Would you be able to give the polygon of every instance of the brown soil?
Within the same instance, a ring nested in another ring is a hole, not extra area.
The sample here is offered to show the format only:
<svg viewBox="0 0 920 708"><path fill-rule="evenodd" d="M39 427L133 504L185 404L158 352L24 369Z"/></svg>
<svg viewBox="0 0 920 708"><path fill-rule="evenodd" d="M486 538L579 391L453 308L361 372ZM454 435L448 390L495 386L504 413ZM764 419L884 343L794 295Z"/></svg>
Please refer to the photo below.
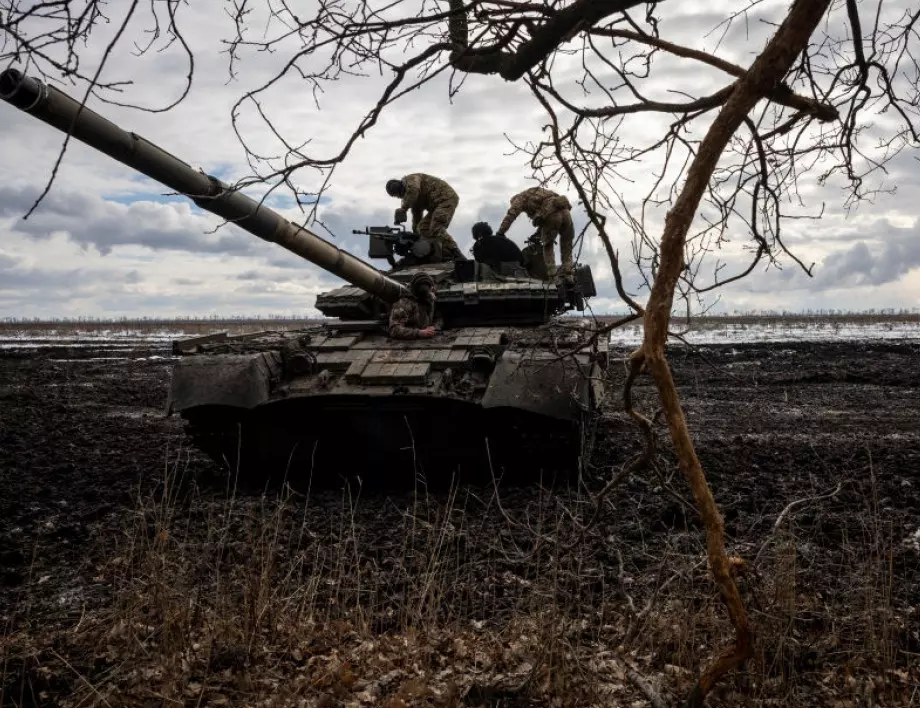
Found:
<svg viewBox="0 0 920 708"><path fill-rule="evenodd" d="M116 360L95 360L113 353L64 347L0 356L0 628L3 705L61 705L81 697L137 705L167 691L120 668L114 625L142 610L150 625L166 626L145 598L154 577L188 602L198 588L213 588L213 574L272 558L262 584L310 588L310 619L314 657L350 652L351 679L337 673L336 686L311 679L292 695L342 706L372 685L370 704L442 705L466 695L467 704L526 705L553 696L563 704L599 699L597 677L617 672L596 658L617 647L667 695L676 697L727 636L728 624L705 569L702 531L669 455L664 478L638 474L607 496L599 522L580 541L570 519L590 517L591 501L575 484L549 492L536 486L503 490L498 503L491 489L461 489L453 494L325 492L309 498L231 494L207 458L187 448L180 421L163 417L171 363L166 346L139 344ZM749 563L740 584L759 637L757 660L713 695L712 704L856 705L906 705L918 688L920 541L920 344L834 343L704 347L697 353L674 350L673 366L700 457L725 518L729 551ZM223 602L198 600L201 607L227 607L234 624L252 624L248 645L227 626L221 635L188 640L188 647L208 643L208 660L192 657L171 673L193 704L208 692L198 671L277 677L288 692L308 659L280 620L268 628L263 617L243 621L253 602L241 574ZM355 664L370 639L383 646L408 632L453 639L420 664L429 684L447 665L464 693L410 694L404 675L391 687L378 669ZM625 417L611 410L603 426L586 488L595 492L640 446ZM552 667L552 677L500 695L495 676L512 674L508 634L515 626L520 655ZM484 684L481 666L456 649L457 641L500 641L506 641ZM277 687L227 689L225 679L213 679L232 705L254 695L280 695ZM548 658L527 653L547 646L530 620L561 642ZM165 639L150 628L144 658L163 656ZM637 388L637 400L647 411L654 402L648 380ZM620 700L643 700L635 685L624 680ZM145 564L154 551L163 563L154 574ZM798 499L777 530L773 528L781 512ZM270 661L252 647L273 646ZM186 617L186 629L205 626Z"/></svg>

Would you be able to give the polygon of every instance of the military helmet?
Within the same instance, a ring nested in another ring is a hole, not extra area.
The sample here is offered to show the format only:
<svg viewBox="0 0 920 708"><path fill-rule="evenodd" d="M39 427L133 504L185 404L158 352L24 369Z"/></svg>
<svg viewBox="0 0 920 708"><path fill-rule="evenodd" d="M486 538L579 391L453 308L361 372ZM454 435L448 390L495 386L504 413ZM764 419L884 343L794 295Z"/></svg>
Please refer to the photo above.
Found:
<svg viewBox="0 0 920 708"><path fill-rule="evenodd" d="M478 241L480 238L492 236L493 235L493 231L490 225L486 222L477 222L472 228L472 233L473 239Z"/></svg>
<svg viewBox="0 0 920 708"><path fill-rule="evenodd" d="M386 184L386 190L389 195L395 197L401 196L404 191L404 186L402 180L396 179L389 179Z"/></svg>

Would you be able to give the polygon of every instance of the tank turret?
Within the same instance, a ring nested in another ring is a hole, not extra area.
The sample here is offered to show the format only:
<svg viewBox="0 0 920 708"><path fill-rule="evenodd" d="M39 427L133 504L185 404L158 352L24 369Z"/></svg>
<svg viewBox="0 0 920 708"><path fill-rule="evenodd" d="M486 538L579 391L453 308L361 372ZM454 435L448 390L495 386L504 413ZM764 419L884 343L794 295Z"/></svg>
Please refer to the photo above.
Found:
<svg viewBox="0 0 920 708"><path fill-rule="evenodd" d="M587 437L586 422L603 397L608 341L596 337L585 319L559 316L585 307L585 300L596 293L589 266L577 265L574 286L534 276L520 262L466 261L431 263L418 260L417 235L389 226L366 227L369 259L386 259L392 268L383 272L134 133L127 132L59 90L11 68L0 73L0 98L183 195L198 205L264 240L276 243L347 282L317 297L316 308L331 320L292 331L230 336L223 332L177 342L167 412L182 414L193 442L226 469L262 477L279 471L288 479L357 473L366 481L392 481L399 472L454 475L459 467L498 474L519 470L536 473L580 469ZM438 334L430 339L394 340L387 335L388 308L407 291L408 281L423 270L436 282ZM397 264L394 254L408 256Z"/></svg>

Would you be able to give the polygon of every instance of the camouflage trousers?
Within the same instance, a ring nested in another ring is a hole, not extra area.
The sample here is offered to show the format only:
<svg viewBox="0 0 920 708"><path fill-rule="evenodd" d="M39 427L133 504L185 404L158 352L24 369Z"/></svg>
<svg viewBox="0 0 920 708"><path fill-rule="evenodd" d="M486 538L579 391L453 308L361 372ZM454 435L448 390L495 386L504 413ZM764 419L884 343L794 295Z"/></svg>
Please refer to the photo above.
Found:
<svg viewBox="0 0 920 708"><path fill-rule="evenodd" d="M432 245L434 251L431 262L438 262L444 260L461 260L465 258L454 240L446 230L449 225L457 208L459 202L458 198L444 200L438 203L419 221L418 232L422 238L433 241Z"/></svg>
<svg viewBox="0 0 920 708"><path fill-rule="evenodd" d="M574 225L572 219L571 212L568 208L554 212L548 217L540 227L540 237L543 248L543 254L548 274L552 276L555 271L555 261L554 246L556 238L560 236L560 246L562 266L562 274L571 276L574 270L573 257Z"/></svg>

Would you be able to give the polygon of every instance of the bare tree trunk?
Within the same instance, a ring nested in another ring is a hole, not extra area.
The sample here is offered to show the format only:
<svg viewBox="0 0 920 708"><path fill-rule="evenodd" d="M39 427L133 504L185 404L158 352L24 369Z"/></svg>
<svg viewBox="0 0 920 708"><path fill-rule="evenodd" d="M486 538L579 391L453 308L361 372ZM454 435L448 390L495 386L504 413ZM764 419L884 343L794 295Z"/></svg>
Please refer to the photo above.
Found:
<svg viewBox="0 0 920 708"><path fill-rule="evenodd" d="M724 523L694 448L664 349L676 284L684 266L684 250L686 237L707 185L727 144L756 103L778 87L796 59L805 47L830 4L830 0L795 0L789 13L765 49L742 78L737 81L732 94L709 129L688 172L687 180L666 220L660 251L660 266L651 291L644 318L645 328L643 345L631 356L645 364L655 380L681 470L690 485L706 531L708 558L714 580L720 592L735 630L735 643L718 657L702 674L687 700L687 706L702 706L706 696L718 680L753 655L753 631L736 585L731 575L724 543Z"/></svg>

